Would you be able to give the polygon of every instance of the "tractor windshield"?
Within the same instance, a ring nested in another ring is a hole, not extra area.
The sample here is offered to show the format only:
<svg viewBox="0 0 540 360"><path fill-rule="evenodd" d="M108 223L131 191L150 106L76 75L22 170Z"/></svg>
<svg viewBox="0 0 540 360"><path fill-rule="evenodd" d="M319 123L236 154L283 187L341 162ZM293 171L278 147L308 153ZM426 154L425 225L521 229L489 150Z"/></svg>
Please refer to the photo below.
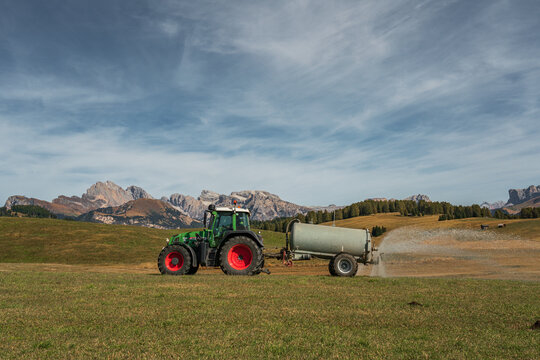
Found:
<svg viewBox="0 0 540 360"><path fill-rule="evenodd" d="M249 219L249 217L247 213L242 212L238 212L236 215L236 229L239 230L250 230Z"/></svg>
<svg viewBox="0 0 540 360"><path fill-rule="evenodd" d="M232 213L220 213L219 216L218 220L216 224L216 229L228 230L232 230L233 228L232 217Z"/></svg>
<svg viewBox="0 0 540 360"><path fill-rule="evenodd" d="M211 221L214 225L213 229L216 236L218 236L225 231L229 230L233 230L233 212L221 212L215 217L216 219L215 223ZM237 212L236 217L235 226L236 224L235 230L250 230L249 217L248 213L241 212Z"/></svg>

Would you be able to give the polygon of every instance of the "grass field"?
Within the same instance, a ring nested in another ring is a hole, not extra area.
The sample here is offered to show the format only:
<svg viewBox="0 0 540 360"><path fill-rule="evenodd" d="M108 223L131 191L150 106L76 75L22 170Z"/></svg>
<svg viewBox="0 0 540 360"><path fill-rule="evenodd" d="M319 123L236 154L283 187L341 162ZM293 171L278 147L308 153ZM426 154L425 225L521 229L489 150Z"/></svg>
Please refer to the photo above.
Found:
<svg viewBox="0 0 540 360"><path fill-rule="evenodd" d="M307 359L333 358L398 359L536 359L540 358L540 331L529 329L540 317L540 281L356 277L352 278L336 278L328 276L327 261L298 262L293 268L283 268L276 260L268 262L274 274L251 277L231 277L223 275L220 270L200 270L196 276L176 277L158 275L156 258L167 237L180 231L108 225L46 219L0 218L0 359L133 358L167 359L186 358L228 359L233 358L284 358ZM501 221L490 219L469 219L439 222L436 217L412 218L381 214L339 221L337 226L360 227L385 226L391 230L406 226L422 229L446 228L475 229L482 223L496 224ZM494 231L538 240L539 220L527 221L505 221L509 226ZM262 231L267 248L280 247L284 245L284 234ZM388 271L393 272L398 265L388 263ZM408 305L413 301L423 305ZM438 258L434 265L445 260Z"/></svg>
<svg viewBox="0 0 540 360"><path fill-rule="evenodd" d="M173 277L132 274L69 273L56 272L0 272L0 357L4 359L37 358L210 358L219 359L242 358L302 358L306 359L339 358L386 359L390 358L517 359L536 359L540 357L540 331L529 329L540 314L540 283L477 280L342 278L323 276L262 276L246 278L220 275L203 275L187 277ZM424 306L407 305L414 300Z"/></svg>

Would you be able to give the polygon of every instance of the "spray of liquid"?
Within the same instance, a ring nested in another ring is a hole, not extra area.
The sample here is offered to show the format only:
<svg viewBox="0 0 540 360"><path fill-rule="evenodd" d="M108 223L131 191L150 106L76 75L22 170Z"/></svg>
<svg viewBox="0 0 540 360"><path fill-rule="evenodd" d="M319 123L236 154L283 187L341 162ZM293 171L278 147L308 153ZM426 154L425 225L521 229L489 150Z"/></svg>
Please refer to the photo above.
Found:
<svg viewBox="0 0 540 360"><path fill-rule="evenodd" d="M489 267L492 272L504 272L508 269L500 266L485 249L500 244L509 245L523 240L507 234L503 235L490 232L465 229L420 229L407 227L397 229L389 232L378 247L379 251L370 275L378 277L400 276L399 267L393 263L399 263L402 269L408 266L415 266L420 269L422 260L438 258L455 258L466 259L484 267ZM476 250L474 246L480 246L481 251ZM437 267L437 260L430 263L432 267L434 262Z"/></svg>

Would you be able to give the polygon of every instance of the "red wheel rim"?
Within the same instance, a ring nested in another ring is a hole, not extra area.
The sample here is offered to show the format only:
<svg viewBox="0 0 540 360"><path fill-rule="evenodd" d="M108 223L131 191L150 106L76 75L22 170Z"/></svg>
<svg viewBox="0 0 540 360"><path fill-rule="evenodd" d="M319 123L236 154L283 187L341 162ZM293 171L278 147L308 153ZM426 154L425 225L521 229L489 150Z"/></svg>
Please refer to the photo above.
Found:
<svg viewBox="0 0 540 360"><path fill-rule="evenodd" d="M173 271L177 271L181 269L183 265L184 261L183 255L181 253L177 252L172 252L168 254L167 255L165 259L165 264L168 270Z"/></svg>
<svg viewBox="0 0 540 360"><path fill-rule="evenodd" d="M237 244L230 249L228 253L228 261L231 267L236 270L243 270L249 267L252 261L253 256L251 249L247 245L241 244Z"/></svg>

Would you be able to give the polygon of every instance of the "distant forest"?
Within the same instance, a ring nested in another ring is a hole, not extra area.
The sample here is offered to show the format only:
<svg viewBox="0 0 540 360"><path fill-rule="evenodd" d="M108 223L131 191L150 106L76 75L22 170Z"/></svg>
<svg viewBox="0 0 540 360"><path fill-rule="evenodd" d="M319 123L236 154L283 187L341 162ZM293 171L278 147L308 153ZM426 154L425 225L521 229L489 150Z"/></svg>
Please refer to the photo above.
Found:
<svg viewBox="0 0 540 360"><path fill-rule="evenodd" d="M456 206L446 202L427 202L421 199L418 203L412 200L403 200L381 201L368 200L355 203L335 211L335 220L341 220L359 216L363 216L380 213L393 213L398 212L403 216L412 216L439 215L439 221L476 217L492 217L504 219L521 218L536 218L540 217L540 208L532 208L523 209L520 215L510 215L506 214L500 210L495 211L493 215L488 208L483 208L478 205L466 206ZM304 223L309 223L318 224L334 220L334 212L330 211L310 211L305 215L299 214L294 217L284 217L266 221L252 221L251 224L253 228L272 231L285 232L287 224L295 218Z"/></svg>
<svg viewBox="0 0 540 360"><path fill-rule="evenodd" d="M56 218L56 215L43 208L39 206L33 205L14 205L10 210L5 207L0 207L0 216L16 217L21 215L25 217L42 218Z"/></svg>

